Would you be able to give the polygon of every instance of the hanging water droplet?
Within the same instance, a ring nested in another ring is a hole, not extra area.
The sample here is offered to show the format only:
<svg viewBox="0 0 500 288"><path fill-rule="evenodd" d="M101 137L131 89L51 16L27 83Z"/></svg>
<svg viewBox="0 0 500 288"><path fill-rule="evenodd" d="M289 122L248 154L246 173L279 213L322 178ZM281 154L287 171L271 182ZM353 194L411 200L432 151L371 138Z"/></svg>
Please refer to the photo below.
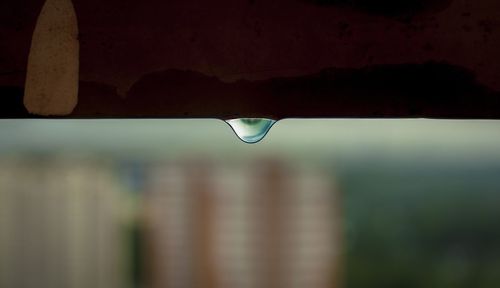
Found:
<svg viewBox="0 0 500 288"><path fill-rule="evenodd" d="M262 118L243 118L239 119L233 119L225 121L232 129L235 133L243 142L251 144L256 143L262 140L266 135L270 129L276 122L275 120Z"/></svg>

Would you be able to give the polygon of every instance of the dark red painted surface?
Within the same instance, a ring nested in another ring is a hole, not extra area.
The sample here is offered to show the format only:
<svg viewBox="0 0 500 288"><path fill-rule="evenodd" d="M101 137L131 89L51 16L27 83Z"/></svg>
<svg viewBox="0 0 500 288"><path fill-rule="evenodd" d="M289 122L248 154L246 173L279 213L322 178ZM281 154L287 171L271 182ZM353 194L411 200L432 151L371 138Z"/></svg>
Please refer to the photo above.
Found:
<svg viewBox="0 0 500 288"><path fill-rule="evenodd" d="M237 117L264 116L277 118L292 117L395 117L500 118L500 1L492 0L274 0L221 0L217 1L163 0L136 1L122 0L74 0L80 31L81 59L79 103L71 117ZM44 1L38 0L3 0L0 5L0 117L28 117L21 104L28 53L35 22Z"/></svg>

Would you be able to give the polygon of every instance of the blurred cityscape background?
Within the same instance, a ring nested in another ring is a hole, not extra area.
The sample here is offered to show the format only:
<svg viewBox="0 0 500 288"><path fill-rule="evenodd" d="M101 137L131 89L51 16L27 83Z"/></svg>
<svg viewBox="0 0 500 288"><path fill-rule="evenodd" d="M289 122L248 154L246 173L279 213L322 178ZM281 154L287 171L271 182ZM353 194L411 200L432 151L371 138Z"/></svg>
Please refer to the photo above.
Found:
<svg viewBox="0 0 500 288"><path fill-rule="evenodd" d="M353 287L498 287L500 283L500 121L396 120L286 120L278 122L261 144L242 144L222 120L0 120L0 288L82 287L179 288L270 287Z"/></svg>

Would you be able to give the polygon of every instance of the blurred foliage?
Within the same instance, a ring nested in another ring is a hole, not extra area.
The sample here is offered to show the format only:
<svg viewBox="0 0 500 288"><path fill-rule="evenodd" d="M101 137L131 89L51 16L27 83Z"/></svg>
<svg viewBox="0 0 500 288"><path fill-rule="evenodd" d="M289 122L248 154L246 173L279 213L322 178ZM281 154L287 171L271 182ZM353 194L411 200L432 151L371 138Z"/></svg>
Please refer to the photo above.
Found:
<svg viewBox="0 0 500 288"><path fill-rule="evenodd" d="M500 164L468 163L461 165L454 163L438 163L418 165L416 161L405 163L363 163L342 169L340 178L343 191L344 202L346 245L346 287L404 287L408 288L451 287L499 287L500 279L500 178Z"/></svg>

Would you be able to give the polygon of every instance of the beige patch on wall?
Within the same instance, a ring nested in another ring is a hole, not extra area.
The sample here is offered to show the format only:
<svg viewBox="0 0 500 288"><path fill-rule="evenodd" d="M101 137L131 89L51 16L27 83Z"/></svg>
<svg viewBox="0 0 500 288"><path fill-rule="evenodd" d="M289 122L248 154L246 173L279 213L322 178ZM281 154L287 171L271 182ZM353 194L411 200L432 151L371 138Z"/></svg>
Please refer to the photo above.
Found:
<svg viewBox="0 0 500 288"><path fill-rule="evenodd" d="M78 103L79 63L79 49L77 17L71 0L47 0L41 11L33 34L28 63L24 99L24 105L30 113L44 116L57 115L69 115Z"/></svg>

